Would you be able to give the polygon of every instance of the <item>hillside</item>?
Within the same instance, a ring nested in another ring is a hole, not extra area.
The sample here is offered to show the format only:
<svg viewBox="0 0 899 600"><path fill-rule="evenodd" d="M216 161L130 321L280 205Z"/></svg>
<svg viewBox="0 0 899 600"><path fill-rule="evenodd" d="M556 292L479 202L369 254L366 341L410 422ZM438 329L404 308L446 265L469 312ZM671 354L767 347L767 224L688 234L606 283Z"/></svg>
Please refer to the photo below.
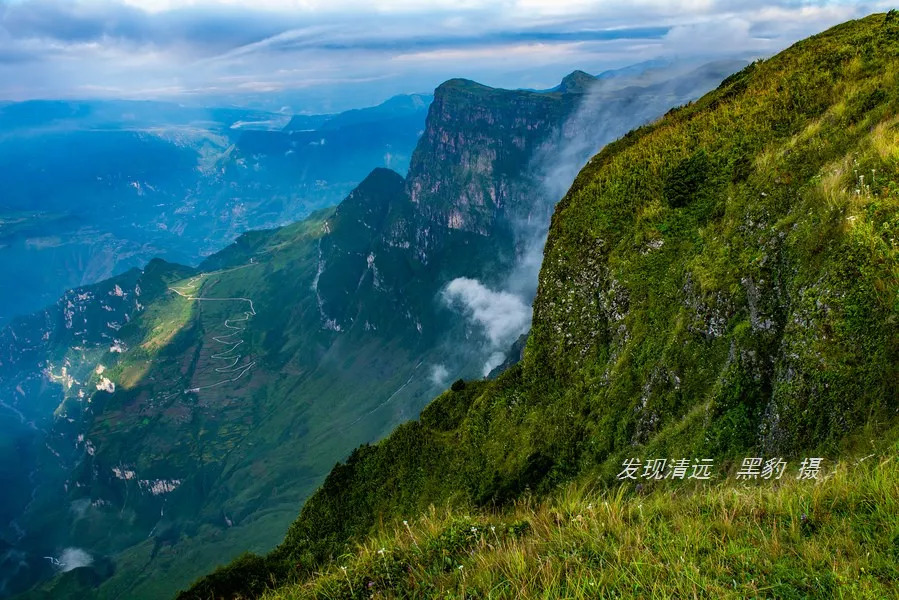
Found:
<svg viewBox="0 0 899 600"><path fill-rule="evenodd" d="M417 517L376 531L364 544L307 582L284 587L264 595L265 600L295 600L321 598L407 598L411 597L576 599L644 597L659 598L836 597L891 598L899 572L899 463L895 460L899 447L895 444L876 454L828 467L821 483L786 479L781 486L726 483L716 486L683 486L673 490L662 486L635 494L629 485L602 491L569 485L542 501L525 498L501 512L468 509L430 510Z"/></svg>
<svg viewBox="0 0 899 600"><path fill-rule="evenodd" d="M751 65L696 101L606 147L588 163L554 211L523 361L491 382L459 382L382 442L358 448L306 503L280 547L265 556L248 555L203 579L181 598L255 596L289 582L302 591L337 560L378 542L368 536L426 512L429 506L504 507L530 495L551 495L563 483L613 484L625 458L708 457L716 462L715 478L733 474L742 457L824 458L830 465L884 437L892 454L899 408L899 13L873 14L798 43L770 59ZM467 574L450 580L409 558L397 564L385 559L385 578L401 570L422 573L423 584L460 595L460 585L468 585ZM896 483L892 466L853 483L874 511ZM896 565L886 557L861 590L874 598ZM800 503L806 488L789 488L754 506ZM656 561L660 542L652 537L628 565ZM838 565L822 571L831 589L851 573ZM365 570L352 561L375 560L371 553L349 559L347 583ZM896 527L887 511L866 522L866 527ZM451 527L436 543L455 544L468 535ZM535 579L534 595L549 593L557 579ZM685 517L702 530L714 526L694 511ZM772 510L800 529L795 510ZM661 495L648 504L668 523ZM693 572L713 559L690 553ZM527 569L528 553L504 559ZM396 582L387 595L413 596ZM784 567L779 563L750 562L751 568ZM731 497L726 489L711 491L713 500ZM834 526L843 531L852 524L841 516ZM651 570L632 583L653 583ZM814 550L820 555L833 550L824 541ZM814 565L788 567L818 573Z"/></svg>
<svg viewBox="0 0 899 600"><path fill-rule="evenodd" d="M1 476L22 492L0 498L0 535L10 547L0 553L1 589L33 589L29 598L57 598L64 587L73 598L162 598L243 551L267 552L277 544L296 515L297 506L317 488L333 465L362 443L375 442L412 417L451 380L488 373L527 327L537 270L524 269L513 288L508 278L543 241L553 202L547 176L566 185L596 147L717 84L733 64L711 64L677 80L608 92L584 82L568 91L531 92L499 90L456 79L438 88L406 177L385 168L374 169L336 208L317 212L299 224L242 234L235 243L192 268L157 260L115 278L69 291L54 305L0 329L0 396L7 419L0 430ZM501 329L479 321L472 306L484 296L504 298L516 313ZM247 132L243 140L294 142L309 132ZM585 109L602 124L572 150ZM328 135L356 127L366 115L353 114L347 126L328 129ZM452 304L444 293L455 280L461 289Z"/></svg>

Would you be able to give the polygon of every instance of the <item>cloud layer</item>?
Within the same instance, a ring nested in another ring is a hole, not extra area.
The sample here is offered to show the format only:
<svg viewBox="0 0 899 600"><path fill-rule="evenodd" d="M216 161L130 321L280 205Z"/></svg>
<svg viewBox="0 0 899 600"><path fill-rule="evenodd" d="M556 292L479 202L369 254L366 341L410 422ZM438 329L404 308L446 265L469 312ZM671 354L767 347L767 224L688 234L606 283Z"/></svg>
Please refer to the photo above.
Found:
<svg viewBox="0 0 899 600"><path fill-rule="evenodd" d="M271 101L262 95L280 94L299 105L293 110L326 108L375 101L394 93L429 90L448 77L465 76L503 87L550 87L574 67L595 72L665 55L767 54L835 23L885 8L885 2L856 2L769 0L747 3L730 0L639 0L630 4L593 0L562 2L544 0L448 1L273 0L0 0L0 99L109 96L146 98L209 99L247 104Z"/></svg>

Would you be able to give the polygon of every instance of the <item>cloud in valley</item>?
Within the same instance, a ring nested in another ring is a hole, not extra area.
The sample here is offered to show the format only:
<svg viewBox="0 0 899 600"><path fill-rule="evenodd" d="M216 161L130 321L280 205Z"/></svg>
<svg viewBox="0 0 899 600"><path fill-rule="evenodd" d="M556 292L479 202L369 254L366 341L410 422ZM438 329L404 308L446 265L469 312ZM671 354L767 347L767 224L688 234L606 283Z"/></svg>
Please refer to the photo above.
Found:
<svg viewBox="0 0 899 600"><path fill-rule="evenodd" d="M442 364L437 364L432 366L430 373L430 379L433 384L438 387L443 387L446 385L449 375L448 369Z"/></svg>
<svg viewBox="0 0 899 600"><path fill-rule="evenodd" d="M484 368L485 375L504 360L504 353L519 336L529 329L531 318L531 307L519 296L509 292L492 290L475 279L460 277L451 281L444 290L444 297L448 305L459 310L483 332L488 342L489 359Z"/></svg>
<svg viewBox="0 0 899 600"><path fill-rule="evenodd" d="M63 572L67 572L80 567L90 566L94 562L92 556L82 549L74 547L65 548L58 559L58 568Z"/></svg>

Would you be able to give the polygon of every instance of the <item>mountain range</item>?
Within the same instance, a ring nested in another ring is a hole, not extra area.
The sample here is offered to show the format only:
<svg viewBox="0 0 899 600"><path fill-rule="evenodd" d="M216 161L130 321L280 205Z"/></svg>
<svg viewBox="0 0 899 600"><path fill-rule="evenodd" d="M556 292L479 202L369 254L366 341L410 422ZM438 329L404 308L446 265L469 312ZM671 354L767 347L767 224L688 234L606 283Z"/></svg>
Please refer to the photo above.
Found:
<svg viewBox="0 0 899 600"><path fill-rule="evenodd" d="M3 429L4 479L22 494L4 497L6 590L22 589L63 572L31 593L36 597L161 597L244 550L269 551L332 466L361 443L374 442L417 413L454 378L483 376L505 361L508 349L528 330L539 256L554 202L586 159L607 142L710 89L741 64L725 61L630 85L615 77L594 78L578 71L548 91L499 90L465 80L450 80L435 90L423 132L410 158L407 177L386 168L375 168L337 207L321 209L295 225L249 232L193 268L157 259L100 283L71 290L48 309L14 320L0 332L0 399L13 420ZM328 130L328 123L294 119L284 132L252 131L246 140L269 147ZM412 99L387 109L388 116L425 103ZM349 127L360 127L360 113L344 113Z"/></svg>
<svg viewBox="0 0 899 600"><path fill-rule="evenodd" d="M243 231L282 225L299 220L315 210L338 203L374 166L383 165L404 172L423 127L430 95L409 95L391 99L379 106L333 115L285 115L235 108L206 109L159 102L115 101L30 101L0 106L0 177L5 183L0 205L0 282L17 286L18 293L0 298L0 324L17 315L30 313L54 302L66 289L99 281L159 257L192 265L229 244Z"/></svg>
<svg viewBox="0 0 899 600"><path fill-rule="evenodd" d="M896 460L899 402L899 140L897 136L899 13L892 11L839 25L725 78L716 89L607 145L587 162L554 210L542 261L531 326L522 360L491 380L459 380L378 444L362 444L330 472L275 550L265 555L247 554L192 585L180 598L328 598L891 597L899 571ZM791 468L783 477L740 477L753 460ZM658 460L708 465L708 477L680 477ZM470 210L451 220L475 231L490 221L489 211ZM429 118L441 109L438 93Z"/></svg>

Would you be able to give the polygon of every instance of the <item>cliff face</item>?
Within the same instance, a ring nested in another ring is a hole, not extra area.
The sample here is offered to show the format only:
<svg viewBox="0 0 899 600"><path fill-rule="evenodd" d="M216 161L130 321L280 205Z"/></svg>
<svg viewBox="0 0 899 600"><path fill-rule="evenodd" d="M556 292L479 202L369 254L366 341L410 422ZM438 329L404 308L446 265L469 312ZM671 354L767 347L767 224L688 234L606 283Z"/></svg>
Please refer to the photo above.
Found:
<svg viewBox="0 0 899 600"><path fill-rule="evenodd" d="M438 87L405 181L382 170L376 171L354 191L328 222L321 246L321 275L318 288L326 327L346 331L356 323L369 328L411 328L433 340L434 331L442 328L435 323L434 298L449 280L462 276L499 280L519 260L515 231L518 222L527 221L531 213L546 212L547 197L531 167L539 150L547 144L579 103L583 90L573 94L500 90L464 80L452 80Z"/></svg>
<svg viewBox="0 0 899 600"><path fill-rule="evenodd" d="M596 458L659 439L678 427L677 445L710 455L732 454L752 448L774 455L794 455L814 447L836 453L847 433L895 413L897 393L897 295L895 229L895 162L888 156L897 139L890 133L897 100L889 93L895 61L896 18L892 13L842 25L728 78L715 92L652 126L635 131L591 160L557 209L541 272L528 360L531 377L566 387L577 381L584 393L606 407L595 445Z"/></svg>
<svg viewBox="0 0 899 600"><path fill-rule="evenodd" d="M102 585L133 597L166 595L221 559L202 565L166 563L168 552L202 551L223 536L234 549L271 547L295 515L296 498L308 495L330 466L357 445L384 436L397 423L413 416L438 388L431 374L433 365L455 370L440 377L459 376L465 364L448 365L437 351L451 328L437 294L453 276L496 277L515 260L507 230L499 211L476 232L456 230L445 221L432 221L426 206L412 200L408 181L393 171L376 168L338 207L290 227L247 234L194 269L157 261L116 278L67 293L54 307L14 322L0 332L0 398L22 421L12 434L16 458L2 474L23 490L0 501L0 513L15 526L4 534L16 550L0 559L28 563L9 584L14 589L51 574L45 559L68 547L79 547L95 558L142 555L165 575L137 582L125 566ZM422 144L415 173L441 190L464 189L475 175L484 187L506 187L523 166L502 171L503 183L491 184L493 168L484 171L466 157L491 151L533 124L498 114L464 124L445 115L467 108L441 94L440 108L428 118L428 136L456 140L453 154ZM541 113L542 95L528 92L532 116ZM522 147L511 160L524 160L534 147ZM539 117L545 131L558 114ZM485 88L484 100L506 93ZM448 167L435 174L425 173L429 166Z"/></svg>
<svg viewBox="0 0 899 600"><path fill-rule="evenodd" d="M401 192L395 183L376 173L354 193L360 197L392 195L383 205L385 212L359 230L368 250L354 260L358 266L351 275L343 270L341 236L332 222L322 242L322 281L333 282L321 289L323 303L334 305L336 318L326 326L346 330L356 323L366 327L410 327L427 337L444 326L435 324L434 298L453 278L473 278L494 287L510 286L529 305L536 276L536 265L523 275L515 271L539 252L553 206L580 167L595 150L631 128L657 117L671 106L693 98L713 86L738 66L733 62L709 63L672 79L661 78L638 87L607 84L581 71L570 74L558 87L544 92L496 89L458 78L438 86ZM365 279L360 269L367 270L374 275Z"/></svg>
<svg viewBox="0 0 899 600"><path fill-rule="evenodd" d="M99 342L88 347L77 338L49 335L25 319L3 334L12 355L21 339L41 340L28 369L1 371L0 388L9 391L22 383L27 393L9 396L43 416L23 476L37 468L33 498L16 523L22 530L10 536L25 550L32 567L22 578L46 577L46 557L73 545L116 562L116 572L97 574L102 581L84 594L160 597L243 550L266 551L273 546L296 515L297 501L310 495L334 463L362 443L375 441L418 413L450 380L481 374L486 358L497 352L487 333L447 307L442 292L458 277L500 288L522 259L523 237L541 243L549 207L558 199L545 184L545 159L577 137L583 119L574 119L590 96L605 117L601 128L591 129L566 164L582 163L581 154L708 86L714 75L693 78L678 92L664 84L594 95L588 77L549 92L498 90L455 79L438 89L407 179L387 169L375 169L340 205L289 227L246 234L194 270L155 261L120 286L128 305L127 315L108 302L87 308L77 325L97 334ZM78 384L67 388L41 370L46 361L75 374ZM522 314L517 326L527 327L527 293L515 300ZM103 301L116 282L108 281L89 296Z"/></svg>
<svg viewBox="0 0 899 600"><path fill-rule="evenodd" d="M424 134L412 158L408 180L408 192L413 203L417 205L425 221L440 227L488 235L499 226L508 229L510 219L525 218L534 203L528 201L537 193L533 176L529 168L536 149L555 132L576 107L583 89L571 94L499 90L465 80L451 80L437 88Z"/></svg>
<svg viewBox="0 0 899 600"><path fill-rule="evenodd" d="M202 580L183 597L257 595L276 582L309 580L380 527L419 515L430 505L497 506L531 494L544 495L566 481L614 483L624 458L713 458L716 478L723 478L742 456L783 457L793 462L812 455L830 459L899 426L899 170L897 138L899 17L894 11L836 27L727 78L716 90L607 146L586 165L554 213L542 266L532 328L523 361L494 380L455 384L380 444L361 447L331 471L323 486L309 499L279 548L265 557L249 557Z"/></svg>

